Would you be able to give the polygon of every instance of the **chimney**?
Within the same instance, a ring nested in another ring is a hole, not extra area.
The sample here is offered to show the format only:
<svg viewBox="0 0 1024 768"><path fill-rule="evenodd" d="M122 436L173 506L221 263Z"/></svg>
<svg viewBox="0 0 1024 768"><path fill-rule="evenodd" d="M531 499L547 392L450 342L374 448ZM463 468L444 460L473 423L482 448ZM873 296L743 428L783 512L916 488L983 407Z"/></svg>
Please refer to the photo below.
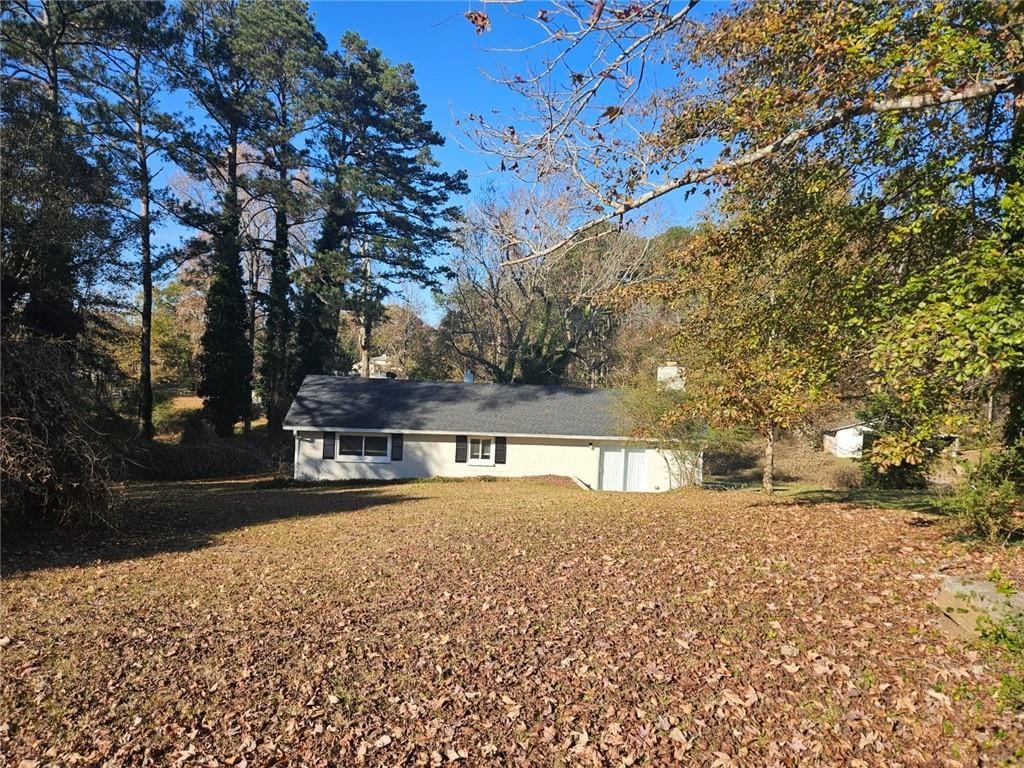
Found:
<svg viewBox="0 0 1024 768"><path fill-rule="evenodd" d="M470 369L466 369L463 375L463 383L474 383L475 379L474 373Z"/></svg>
<svg viewBox="0 0 1024 768"><path fill-rule="evenodd" d="M684 376L678 362L672 361L667 361L657 368L657 380L658 384L672 390L683 390L685 383Z"/></svg>

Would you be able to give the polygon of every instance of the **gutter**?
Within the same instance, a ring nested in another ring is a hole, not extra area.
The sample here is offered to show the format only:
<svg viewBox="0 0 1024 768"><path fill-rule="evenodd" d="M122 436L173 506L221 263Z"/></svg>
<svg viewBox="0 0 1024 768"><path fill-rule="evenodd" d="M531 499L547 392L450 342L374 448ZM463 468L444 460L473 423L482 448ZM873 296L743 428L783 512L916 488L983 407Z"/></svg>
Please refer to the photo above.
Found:
<svg viewBox="0 0 1024 768"><path fill-rule="evenodd" d="M301 431L321 432L326 431L344 433L375 434L390 434L397 433L415 435L452 435L456 434L469 436L492 437L498 436L520 438L541 438L575 440L604 441L623 441L637 443L649 443L658 441L618 435L543 434L539 433L511 433L490 431L486 432L458 430L413 430L400 428L378 429L347 427L321 426L296 426L284 425L283 429L297 433Z"/></svg>

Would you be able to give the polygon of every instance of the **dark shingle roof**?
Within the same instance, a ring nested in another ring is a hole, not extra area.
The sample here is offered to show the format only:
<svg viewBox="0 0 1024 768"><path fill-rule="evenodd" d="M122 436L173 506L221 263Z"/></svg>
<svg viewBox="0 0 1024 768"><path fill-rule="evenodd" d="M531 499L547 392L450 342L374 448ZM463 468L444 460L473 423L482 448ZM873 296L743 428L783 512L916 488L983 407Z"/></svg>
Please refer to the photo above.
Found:
<svg viewBox="0 0 1024 768"><path fill-rule="evenodd" d="M457 434L604 436L622 436L617 392L613 390L594 390L549 386L369 379L316 375L306 377L285 419L285 427L292 428L417 431Z"/></svg>

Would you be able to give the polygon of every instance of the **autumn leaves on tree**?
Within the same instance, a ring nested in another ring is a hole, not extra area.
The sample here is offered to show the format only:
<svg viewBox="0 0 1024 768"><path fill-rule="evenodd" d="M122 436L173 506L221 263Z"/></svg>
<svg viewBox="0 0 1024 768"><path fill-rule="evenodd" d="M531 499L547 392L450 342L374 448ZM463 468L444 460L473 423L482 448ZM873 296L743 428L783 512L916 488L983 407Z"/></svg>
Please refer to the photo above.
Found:
<svg viewBox="0 0 1024 768"><path fill-rule="evenodd" d="M765 488L772 486L770 457L775 436L839 394L851 392L885 404L871 460L879 471L928 461L935 436L969 422L979 401L997 397L1010 408L1008 440L1018 433L1024 284L1020 274L1019 195L1015 194L1024 82L1019 3L938 3L747 3L702 11L699 3L604 3L540 11L532 21L546 32L550 55L538 69L514 71L504 82L533 106L514 126L473 115L478 143L503 157L502 166L529 183L564 174L592 207L570 234L575 239L679 189L688 196L701 185L717 200L696 241L662 263L663 274L645 289L677 307L683 319L675 335L675 355L690 362L688 407L717 424L744 423L762 435L766 451ZM544 258L572 241L563 237L522 257ZM654 71L673 84L643 87Z"/></svg>

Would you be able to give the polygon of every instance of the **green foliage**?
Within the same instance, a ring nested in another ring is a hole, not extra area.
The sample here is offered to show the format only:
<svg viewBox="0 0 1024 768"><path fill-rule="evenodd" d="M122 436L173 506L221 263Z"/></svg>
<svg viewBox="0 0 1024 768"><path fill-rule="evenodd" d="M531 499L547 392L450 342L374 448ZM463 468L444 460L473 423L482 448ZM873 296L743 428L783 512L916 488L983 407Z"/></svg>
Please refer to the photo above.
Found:
<svg viewBox="0 0 1024 768"><path fill-rule="evenodd" d="M1020 372L1024 318L1018 175L1013 166L1024 140L1020 109L1021 5L1017 2L783 2L752 0L722 6L714 13L635 19L622 3L595 4L595 22L578 33L559 29L558 45L596 38L595 48L621 50L615 62L568 74L549 89L519 88L525 77L507 82L530 97L543 119L510 129L480 117L481 133L511 161L523 159L541 179L555 168L582 179L596 215L584 228L619 218L674 189L718 195L719 232L693 275L665 276L680 297L705 274L712 285L746 282L743 288L714 297L721 309L701 313L714 289L694 286L696 347L712 349L705 360L688 361L693 387L712 393L710 409L717 417L757 421L762 434L810 412L840 384L859 395L872 383L912 431L881 434L876 469L921 462L926 444L994 390L1011 394L1011 424L1024 425L1024 376ZM643 101L613 90L646 63L651 49L635 44L638 24L665 48L678 79ZM590 120L579 107L604 88L614 101L602 120ZM781 266L778 288L756 276ZM720 329L721 342L704 343L707 328ZM729 367L732 342L742 365ZM654 157L663 176L651 181ZM559 12L582 23L571 7ZM830 188L840 196L830 201L821 191ZM719 144L718 156L707 158L707 149ZM806 257L818 247L817 264ZM752 321L732 322L729 313ZM710 179L717 188L699 190Z"/></svg>
<svg viewBox="0 0 1024 768"><path fill-rule="evenodd" d="M864 280L856 322L865 330L875 393L884 398L897 426L880 430L873 454L873 474L910 473L927 462L935 436L959 428L979 398L1011 382L1024 354L1024 261L1021 241L1022 206L1019 173L1022 122L1011 93L995 93L963 106L891 111L835 125L813 146L794 150L801 166L823 154L858 180L850 191L859 207L876 212L871 230L858 249ZM934 3L918 1L903 3L782 4L756 1L715 17L682 48L697 63L723 69L716 88L698 93L678 110L678 139L684 143L702 135L707 122L742 148L761 145L851 104L872 103L882 94L930 93L1000 76L1022 59L1020 40L1011 31L1021 10L1010 3Z"/></svg>
<svg viewBox="0 0 1024 768"><path fill-rule="evenodd" d="M203 316L205 309L205 296L203 291L180 280L175 280L164 286L154 288L152 332L153 379L158 385L180 387L195 392L198 386L199 378L199 344L203 329Z"/></svg>
<svg viewBox="0 0 1024 768"><path fill-rule="evenodd" d="M927 472L941 451L942 443L936 436L937 427L934 419L910 413L890 396L880 393L871 396L857 416L871 426L872 431L865 434L863 455L860 461L864 484L868 487L888 489L923 489L927 483Z"/></svg>
<svg viewBox="0 0 1024 768"><path fill-rule="evenodd" d="M890 321L884 322L872 357L877 376L875 387L889 402L891 416L915 428L887 435L874 463L881 471L892 461L903 459L920 463L922 445L945 429L956 429L962 423L973 393L981 385L989 389L997 386L1001 378L1024 367L1024 249L1020 246L1024 225L1024 183L1012 184L1000 200L1001 227L965 251L954 251L932 267L910 277L901 287L892 289L890 301L894 309ZM1008 421L1008 437L1013 437L1012 416Z"/></svg>
<svg viewBox="0 0 1024 768"><path fill-rule="evenodd" d="M86 125L82 112L100 96L94 81L81 77L93 39L95 3L72 1L50 5L55 13L40 13L32 3L0 4L0 31L3 47L0 110L3 144L0 161L0 369L3 379L0 389L0 511L4 527L42 523L51 525L105 522L112 481L119 470L107 428L116 422L110 411L124 384L114 363L104 352L117 328L105 316L117 291L126 284L119 244L123 231L123 178L104 141Z"/></svg>
<svg viewBox="0 0 1024 768"><path fill-rule="evenodd" d="M870 458L872 454L867 454L861 461L862 483L865 488L872 488L886 490L917 490L924 489L927 485L926 467L920 464L913 464L901 461L887 467L884 471L879 469L877 465Z"/></svg>
<svg viewBox="0 0 1024 768"><path fill-rule="evenodd" d="M157 265L152 246L153 230L160 218L156 210L157 189L153 182L152 160L161 155L177 123L161 109L159 59L173 37L166 6L162 0L143 3L103 3L96 6L92 38L95 45L90 48L89 78L97 84L96 95L83 109L93 130L102 134L127 194L138 203L139 216L126 219L126 234L131 244L138 246L137 280L141 285L141 317L138 351L138 430L143 439L153 436L152 318L154 274Z"/></svg>
<svg viewBox="0 0 1024 768"><path fill-rule="evenodd" d="M743 176L717 203L722 220L699 231L664 262L662 278L649 289L664 296L682 319L672 339L672 353L686 368L692 416L700 416L719 429L744 425L760 433L769 455L779 430L793 428L837 396L841 376L849 373L853 352L863 330L858 323L863 289L860 240L869 238L874 214L851 203L843 171L827 163L794 164L770 163ZM766 455L765 488L772 486L772 461Z"/></svg>
<svg viewBox="0 0 1024 768"><path fill-rule="evenodd" d="M300 217L310 205L293 176L304 164L304 151L297 146L298 136L304 132L317 109L318 82L326 60L326 44L315 29L306 4L300 0L283 2L246 4L240 8L238 33L232 44L268 97L259 104L263 111L254 119L257 124L252 141L263 152L269 177L257 179L256 191L264 190L274 207L274 234L270 252L270 277L264 301L265 313L259 384L268 419L268 434L275 439L280 435L283 419L295 392L293 388L295 357L292 346L294 323L291 276L293 258L290 231L292 220Z"/></svg>
<svg viewBox="0 0 1024 768"><path fill-rule="evenodd" d="M986 574L986 579L993 584L998 593L1008 596L1012 596L1018 592L1012 581L1005 577L999 569L995 568Z"/></svg>
<svg viewBox="0 0 1024 768"><path fill-rule="evenodd" d="M1024 443L1013 446L986 456L970 473L953 494L942 502L943 509L956 518L965 533L996 541L1001 541L1024 533Z"/></svg>
<svg viewBox="0 0 1024 768"><path fill-rule="evenodd" d="M4 147L0 157L3 192L0 213L0 268L4 274L0 290L0 310L5 325L14 324L51 337L72 338L81 333L85 324L82 312L101 298L85 290L87 285L109 281L112 286L121 283L120 262L108 249L117 236L118 186L107 157L93 149L79 127L65 116L63 102L55 106L36 82L16 79L4 82L1 97ZM7 51L5 66L20 66ZM47 119L53 109L57 114Z"/></svg>
<svg viewBox="0 0 1024 768"><path fill-rule="evenodd" d="M180 414L180 444L190 446L209 443L214 436L211 431L209 422L203 416L203 412L196 410L189 410Z"/></svg>
<svg viewBox="0 0 1024 768"><path fill-rule="evenodd" d="M996 697L1007 707L1019 711L1024 711L1024 676L1008 674L1001 676L998 688L996 692Z"/></svg>
<svg viewBox="0 0 1024 768"><path fill-rule="evenodd" d="M241 268L241 235L240 182L238 164L240 143L253 134L259 113L257 105L265 95L258 80L246 71L242 54L236 47L240 24L238 4L222 0L218 2L186 2L179 8L177 20L177 43L168 62L174 69L174 83L188 92L193 102L203 108L213 129L183 133L175 158L198 177L211 174L221 181L215 214L188 208L183 211L186 220L213 233L213 267L205 311L205 329L201 342L199 394L204 398L204 409L218 436L231 436L235 422L250 414L254 350L248 335L248 315Z"/></svg>
<svg viewBox="0 0 1024 768"><path fill-rule="evenodd" d="M175 444L158 440L129 445L129 475L132 479L173 481L211 478L240 477L275 471L279 468L279 458L265 441L243 438L225 439L209 435L209 424L199 426L206 434L196 439Z"/></svg>
<svg viewBox="0 0 1024 768"><path fill-rule="evenodd" d="M674 486L694 485L698 480L699 464L693 460L711 448L726 449L738 442L733 431L712 429L705 420L686 416L694 409L687 401L692 397L685 390L663 386L648 373L638 377L623 392L618 418L622 433L648 440L654 440L660 449L674 458L669 470L674 474Z"/></svg>
<svg viewBox="0 0 1024 768"><path fill-rule="evenodd" d="M999 686L995 691L996 697L1001 701L1003 706L1018 712L1024 712L1024 676L1018 675L1004 675L999 678ZM1019 754L1018 757L1024 757L1024 754Z"/></svg>
<svg viewBox="0 0 1024 768"><path fill-rule="evenodd" d="M394 283L410 282L437 288L448 271L431 262L452 239L452 226L461 218L457 208L448 204L451 196L468 192L465 172L449 173L439 171L432 150L445 144L443 138L424 117L425 109L409 65L392 65L380 51L351 31L342 37L340 52L330 55L321 87L321 124L315 133L315 143L326 177L323 184L325 214L314 258L330 263L317 277L329 279L325 287L336 291L340 286L336 278L342 269L356 275L349 290L343 294L345 306L357 316L364 329L364 354L368 354L373 328L383 316L382 304ZM298 375L320 372L305 368Z"/></svg>
<svg viewBox="0 0 1024 768"><path fill-rule="evenodd" d="M252 366L252 351L247 339L247 312L236 238L229 231L238 219L228 214L228 223L218 241L220 247L207 297L205 314L206 328L201 340L202 348L200 359L201 382L198 392L204 399L205 410L218 435L225 437L233 434L233 425L251 409L250 381Z"/></svg>
<svg viewBox="0 0 1024 768"><path fill-rule="evenodd" d="M983 616L978 619L979 629L983 640L999 646L1015 654L1024 654L1024 614L1015 613L998 620Z"/></svg>
<svg viewBox="0 0 1024 768"><path fill-rule="evenodd" d="M350 350L342 347L339 338L339 323L340 301L336 291L333 299L323 283L319 285L308 280L300 281L296 313L296 361L292 388L297 389L306 374L348 373L355 359Z"/></svg>

